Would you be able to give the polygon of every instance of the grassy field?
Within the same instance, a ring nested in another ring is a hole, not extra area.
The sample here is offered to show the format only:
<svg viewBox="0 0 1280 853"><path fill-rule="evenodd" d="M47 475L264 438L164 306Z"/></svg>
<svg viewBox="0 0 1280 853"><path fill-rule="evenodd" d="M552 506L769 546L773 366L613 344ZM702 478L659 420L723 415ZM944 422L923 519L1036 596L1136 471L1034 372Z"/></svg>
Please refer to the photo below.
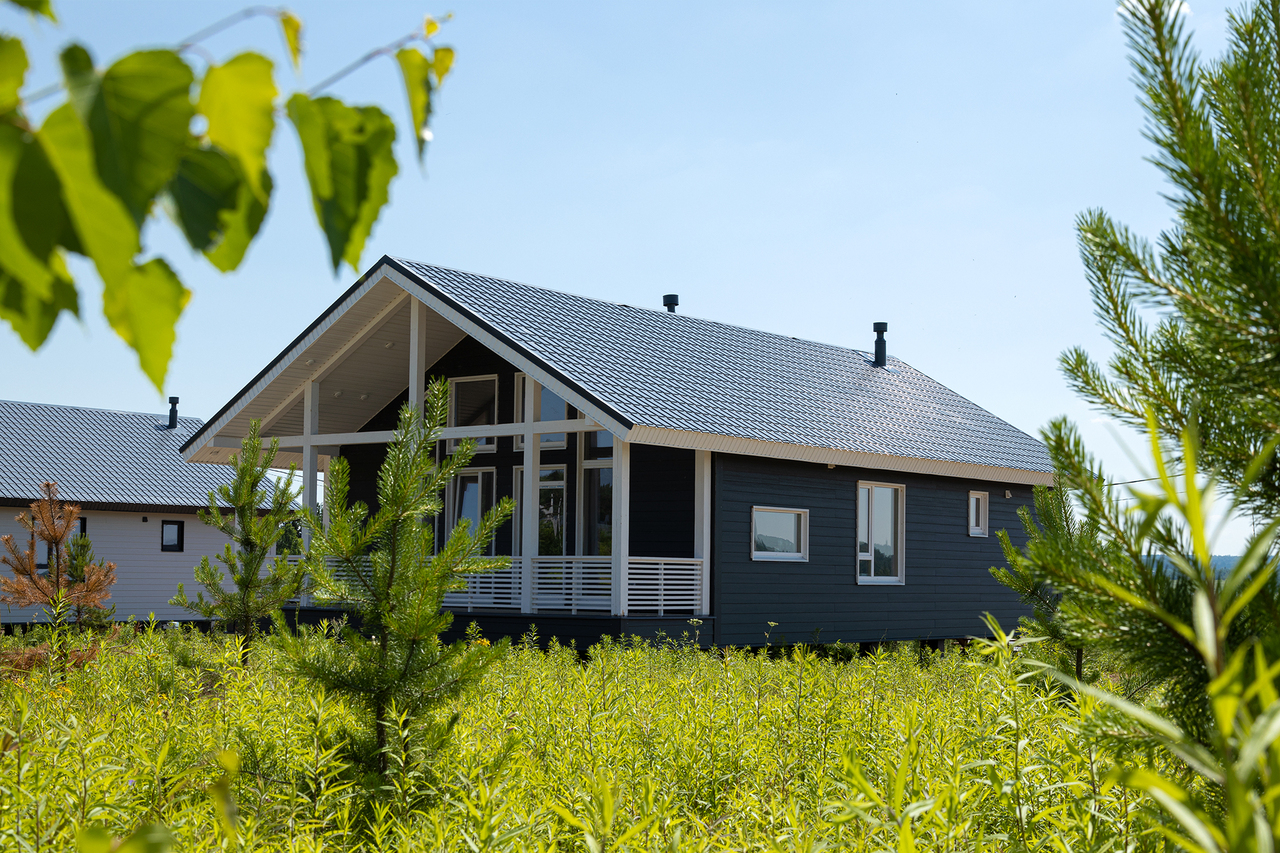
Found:
<svg viewBox="0 0 1280 853"><path fill-rule="evenodd" d="M423 731L402 730L395 739L391 784L373 793L347 769L339 733L351 717L346 708L283 677L269 640L241 667L236 640L174 631L147 630L110 639L84 668L38 668L0 682L0 850L74 850L78 830L95 825L118 837L151 823L167 826L175 850L1028 850L1146 850L1162 845L1140 800L1104 778L1120 758L1098 746L1105 719L1033 676L1009 643L936 653L905 644L864 658L840 649L823 656L801 648L773 653L698 650L691 642L601 644L582 657L572 649L518 642L480 685L459 699L449 740L437 736L450 720ZM1153 761L1138 744L1132 761Z"/></svg>

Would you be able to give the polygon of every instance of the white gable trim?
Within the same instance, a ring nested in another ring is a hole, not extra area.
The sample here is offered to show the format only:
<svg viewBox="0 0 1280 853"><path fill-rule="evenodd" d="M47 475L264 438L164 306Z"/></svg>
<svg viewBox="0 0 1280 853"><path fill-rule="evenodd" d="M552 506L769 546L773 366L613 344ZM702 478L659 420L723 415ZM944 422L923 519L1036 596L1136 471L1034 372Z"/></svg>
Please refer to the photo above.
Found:
<svg viewBox="0 0 1280 853"><path fill-rule="evenodd" d="M1005 467L822 448L745 438L638 425L623 436L624 440L636 443L855 467L1026 485L1052 485L1054 478L1052 473Z"/></svg>

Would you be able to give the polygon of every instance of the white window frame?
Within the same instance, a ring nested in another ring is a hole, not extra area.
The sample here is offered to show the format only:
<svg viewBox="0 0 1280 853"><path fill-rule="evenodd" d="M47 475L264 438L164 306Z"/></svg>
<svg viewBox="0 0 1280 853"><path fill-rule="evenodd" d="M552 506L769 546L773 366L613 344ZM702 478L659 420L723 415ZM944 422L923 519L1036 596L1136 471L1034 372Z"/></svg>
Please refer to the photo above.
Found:
<svg viewBox="0 0 1280 853"><path fill-rule="evenodd" d="M767 506L751 506L750 544L751 560L759 561L808 562L809 558L809 509ZM782 513L788 513L800 516L800 551L796 553L761 551L757 551L755 546L756 538L756 515L758 511Z"/></svg>
<svg viewBox="0 0 1280 853"><path fill-rule="evenodd" d="M896 577L862 576L860 570L864 555L860 550L858 539L858 519L856 515L854 524L855 553L854 576L859 585L904 585L906 580L905 539L906 516L905 507L906 488L904 484L873 481L858 481L856 485L858 498L856 504L855 513L860 514L863 510L860 494L863 488L871 489L877 487L894 489L897 497L897 516L899 520L896 545L897 573ZM869 548L873 527L872 508L870 504L866 507ZM870 553L867 557L874 559Z"/></svg>
<svg viewBox="0 0 1280 853"><path fill-rule="evenodd" d="M521 505L523 498L523 479L526 467L517 465L512 467L513 499L515 503L515 510L512 517L512 557L524 556L522 552L524 534L523 527L523 510ZM558 470L564 472L564 477L560 482L560 487L563 491L566 503L564 511L564 522L567 529L571 508L567 506L568 488L568 472L566 464L557 464L538 465L538 483L535 491L540 503L540 492L543 487L541 477L543 472ZM572 548L568 547L570 543L564 543L562 547L567 553L563 555L543 555L535 554L531 556L572 556Z"/></svg>
<svg viewBox="0 0 1280 853"><path fill-rule="evenodd" d="M446 543L447 536L451 534L458 521L455 517L457 510L458 477L468 475L481 475L481 483L483 483L483 474L488 473L492 474L490 494L490 506L496 505L497 468L493 467L470 467L457 471L455 477L450 481L446 490L445 524L449 527L443 532ZM485 554L491 555L495 544L491 541ZM476 528L472 528L470 535L474 536ZM441 541L440 548L445 543Z"/></svg>
<svg viewBox="0 0 1280 853"><path fill-rule="evenodd" d="M457 427L455 412L456 408L456 384L460 382L475 382L491 380L494 386L494 423L498 423L498 374L485 374L484 375L462 376L449 378L449 392L447 426L451 428ZM475 453L491 453L496 452L496 439L491 437L485 439L476 439ZM457 448L461 439L450 439L448 443L448 452L453 453Z"/></svg>
<svg viewBox="0 0 1280 853"><path fill-rule="evenodd" d="M613 470L613 457L609 456L602 459L586 459L586 440L591 433L578 433L577 438L577 474L576 491L577 497L574 518L576 522L573 528L577 542L573 543L573 555L581 557L586 555L586 504L583 499L586 493L586 470L596 467L606 467Z"/></svg>
<svg viewBox="0 0 1280 853"><path fill-rule="evenodd" d="M990 494L985 491L969 491L966 509L969 537L989 537L989 512ZM975 522L972 511L974 498L980 498L980 517Z"/></svg>
<svg viewBox="0 0 1280 853"><path fill-rule="evenodd" d="M513 411L516 423L525 423L524 400L524 384L527 380L527 373L517 371L514 375L514 404ZM557 441L548 441L545 435L540 437L539 445L541 450L549 450L564 449L567 445L567 433L564 439ZM513 451L523 451L523 435L517 433L513 440ZM567 418L570 404L565 400ZM539 396L545 387L540 385L539 390ZM540 395L537 404L541 405Z"/></svg>

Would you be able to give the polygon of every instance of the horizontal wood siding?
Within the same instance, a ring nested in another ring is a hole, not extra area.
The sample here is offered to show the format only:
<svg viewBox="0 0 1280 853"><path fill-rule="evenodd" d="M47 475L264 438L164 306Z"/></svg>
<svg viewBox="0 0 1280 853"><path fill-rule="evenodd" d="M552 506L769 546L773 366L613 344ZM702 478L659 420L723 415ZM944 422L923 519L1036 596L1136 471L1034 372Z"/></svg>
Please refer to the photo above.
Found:
<svg viewBox="0 0 1280 853"><path fill-rule="evenodd" d="M212 560L229 540L215 530L202 524L195 515L86 511L81 514L87 519L87 534L99 559L116 563L116 581L107 604L116 606L115 619L123 621L131 617L145 622L153 612L158 620L190 620L197 616L167 603L176 592L178 583L184 583L187 595L194 599L199 588L194 581L194 568L206 554ZM161 524L164 520L184 520L184 552L165 552L160 550ZM21 550L25 550L25 533L14 518L15 513L0 513L0 534L13 534ZM39 608L11 609L0 604L0 622L28 622L37 614ZM44 559L43 544L37 543L39 561ZM8 566L1 566L6 576L13 576Z"/></svg>
<svg viewBox="0 0 1280 853"><path fill-rule="evenodd" d="M630 529L629 554L636 557L661 557L692 558L694 545L694 451L645 445L633 445L631 449Z"/></svg>
<svg viewBox="0 0 1280 853"><path fill-rule="evenodd" d="M1024 540L1016 509L1032 502L1031 487L826 466L807 463L717 454L715 458L713 609L717 644L760 644L771 630L770 642L871 642L881 640L960 637L986 633L980 616L988 611L1010 628L1025 611L1013 593L992 579L987 568L1004 563L996 531L1006 528L1016 544ZM856 484L860 479L905 485L906 584L890 586L858 585L855 566ZM793 563L750 560L750 514L752 505L808 509L810 522L809 561ZM990 492L989 537L968 536L967 503L969 490Z"/></svg>

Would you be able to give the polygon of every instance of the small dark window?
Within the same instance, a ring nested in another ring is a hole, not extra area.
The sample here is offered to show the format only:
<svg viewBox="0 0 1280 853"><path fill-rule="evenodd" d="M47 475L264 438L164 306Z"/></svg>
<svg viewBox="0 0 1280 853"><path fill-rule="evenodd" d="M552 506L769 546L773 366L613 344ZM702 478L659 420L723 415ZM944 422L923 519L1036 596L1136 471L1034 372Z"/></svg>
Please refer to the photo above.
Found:
<svg viewBox="0 0 1280 853"><path fill-rule="evenodd" d="M182 552L184 548L184 521L166 521L161 524L162 534L161 550L167 552Z"/></svg>
<svg viewBox="0 0 1280 853"><path fill-rule="evenodd" d="M83 537L83 536L87 536L87 519L82 516L79 519L79 535Z"/></svg>

